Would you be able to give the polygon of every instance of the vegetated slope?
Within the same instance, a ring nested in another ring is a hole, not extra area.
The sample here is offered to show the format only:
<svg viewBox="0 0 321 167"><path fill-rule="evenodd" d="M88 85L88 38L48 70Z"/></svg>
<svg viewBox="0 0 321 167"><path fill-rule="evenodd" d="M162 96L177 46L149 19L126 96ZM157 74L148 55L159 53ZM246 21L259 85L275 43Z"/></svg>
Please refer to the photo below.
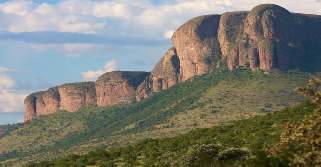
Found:
<svg viewBox="0 0 321 167"><path fill-rule="evenodd" d="M8 127L4 125L0 125L0 137L6 132L7 128Z"/></svg>
<svg viewBox="0 0 321 167"><path fill-rule="evenodd" d="M258 116L245 120L233 121L228 124L215 126L211 128L194 130L186 134L177 136L172 138L156 139L147 139L136 144L113 148L106 150L101 149L82 156L76 155L71 155L50 161L46 161L36 164L30 164L29 167L62 166L84 166L88 165L107 166L196 166L210 166L214 164L217 166L239 166L242 164L248 166L287 166L287 163L275 158L268 158L265 153L271 146L278 142L285 123L293 123L302 121L304 116L311 115L313 108L310 104L303 104L297 107L285 109L281 111L270 113L264 116Z"/></svg>
<svg viewBox="0 0 321 167"><path fill-rule="evenodd" d="M132 143L145 138L155 138L168 137L187 132L194 128L204 128L234 120L242 119L272 111L280 110L282 108L296 104L302 101L301 97L292 92L295 87L304 85L309 76L308 74L299 72L275 72L268 74L259 71L253 72L246 70L229 71L225 69L221 69L204 76L196 78L173 87L166 91L161 92L141 102L127 106L116 106L108 108L101 108L87 107L76 113L59 112L53 115L36 118L28 124L22 125L14 125L8 134L0 138L0 163L10 165L15 165L23 163L27 161L37 161L43 159L51 159L61 155L72 153L81 154L98 147L112 146L129 143Z"/></svg>

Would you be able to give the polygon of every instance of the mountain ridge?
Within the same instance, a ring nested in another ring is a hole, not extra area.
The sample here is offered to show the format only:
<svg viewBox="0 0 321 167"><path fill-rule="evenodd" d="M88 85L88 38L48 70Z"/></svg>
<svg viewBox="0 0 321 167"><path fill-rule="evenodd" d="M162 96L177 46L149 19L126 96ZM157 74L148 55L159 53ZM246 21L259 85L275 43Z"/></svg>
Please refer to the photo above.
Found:
<svg viewBox="0 0 321 167"><path fill-rule="evenodd" d="M321 42L321 16L292 13L277 5L271 4L265 4L255 7L251 11L239 12L230 12L219 15L209 15L196 17L188 21L176 30L172 37L173 47L169 49L161 59L155 66L151 73L146 72L142 72L142 76L130 80L137 80L137 85L131 85L127 78L123 78L115 83L106 82L102 88L91 82L91 86L78 89L77 84L69 84L69 89L61 89L60 93L65 95L63 100L59 99L56 88L54 88L28 96L25 101L25 122L29 121L33 118L37 116L50 114L55 112L59 109L64 109L73 112L81 108L89 105L108 106L121 103L130 103L141 100L148 97L154 93L162 91L196 76L207 74L211 70L222 66L226 66L231 70L242 67L249 68L253 70L261 70L269 72L276 69L284 71L295 68L312 71L319 71L321 56L319 55ZM118 72L112 72L107 74L113 75ZM68 94L68 91L75 92ZM108 99L106 102L104 96Z"/></svg>

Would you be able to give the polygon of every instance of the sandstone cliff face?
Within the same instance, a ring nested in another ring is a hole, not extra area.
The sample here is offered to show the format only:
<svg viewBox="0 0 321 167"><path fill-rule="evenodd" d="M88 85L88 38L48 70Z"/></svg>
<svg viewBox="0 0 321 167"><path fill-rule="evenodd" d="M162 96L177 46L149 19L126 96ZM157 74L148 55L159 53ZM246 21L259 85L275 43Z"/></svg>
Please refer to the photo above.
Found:
<svg viewBox="0 0 321 167"><path fill-rule="evenodd" d="M217 38L217 31L219 23L220 17L219 15L208 15L206 16L201 16L193 19L189 21L183 25L174 33L172 38L173 44L177 51L178 56L180 61L180 73L182 81L189 79L196 75L201 75L207 73L215 58L219 58L220 53L220 49L219 44Z"/></svg>
<svg viewBox="0 0 321 167"><path fill-rule="evenodd" d="M299 59L304 53L303 46L300 40L296 36L296 31L297 27L293 15L285 9L279 6L266 4L268 5L259 5L249 12L235 12L223 14L220 24L218 37L222 51L222 61L225 61L229 69L234 69L240 66L250 67L252 69L260 69L266 71L274 69L286 70L299 65L294 61Z"/></svg>
<svg viewBox="0 0 321 167"><path fill-rule="evenodd" d="M175 48L170 48L156 65L153 70L151 74L152 82L153 84L152 89L153 87L153 92L157 92L168 89L169 88L178 83L180 79L179 77L180 73L180 61L177 55L176 50Z"/></svg>
<svg viewBox="0 0 321 167"><path fill-rule="evenodd" d="M28 96L27 97L24 102L25 106L25 113L24 120L25 122L28 121L37 116L51 114L55 112L59 109L60 97L59 93L57 88L51 88L46 91L34 93Z"/></svg>
<svg viewBox="0 0 321 167"><path fill-rule="evenodd" d="M45 91L34 93L28 96L27 97L24 102L25 106L25 112L24 121L26 122L37 116L48 115L56 112L59 110L64 110L72 112L76 111L85 106L94 105L96 104L96 98L95 86L94 82L85 82L83 83L79 83L67 84L53 88L51 88Z"/></svg>
<svg viewBox="0 0 321 167"><path fill-rule="evenodd" d="M136 96L136 90L138 86L142 83L149 73L145 72L133 72L125 71L127 72L121 71L117 71L115 72L110 72L103 75L96 81L97 101L97 105L103 107L104 107L116 104L128 104L135 100Z"/></svg>
<svg viewBox="0 0 321 167"><path fill-rule="evenodd" d="M74 112L85 106L96 105L96 94L95 83L93 82L83 82L85 83L80 83L66 84L58 87L59 94L60 96L60 108L61 110L65 110L70 112Z"/></svg>
<svg viewBox="0 0 321 167"><path fill-rule="evenodd" d="M163 90L165 90L179 83L180 81L180 61L177 55L176 49L173 47L168 50L155 66L151 73L144 81L137 89L136 94L136 100L139 101L149 96L154 92L159 92Z"/></svg>
<svg viewBox="0 0 321 167"><path fill-rule="evenodd" d="M86 82L66 84L40 92L34 93L28 96L25 100L25 112L24 121L27 122L33 118L38 116L51 114L56 112L59 110L63 110L71 112L77 111L81 108L87 106L98 106L103 107L112 105L117 104L127 104L132 102L136 97L136 89L144 80L150 73L144 72L123 72L117 71L115 72L110 72L106 73L99 78L96 83L94 82Z"/></svg>

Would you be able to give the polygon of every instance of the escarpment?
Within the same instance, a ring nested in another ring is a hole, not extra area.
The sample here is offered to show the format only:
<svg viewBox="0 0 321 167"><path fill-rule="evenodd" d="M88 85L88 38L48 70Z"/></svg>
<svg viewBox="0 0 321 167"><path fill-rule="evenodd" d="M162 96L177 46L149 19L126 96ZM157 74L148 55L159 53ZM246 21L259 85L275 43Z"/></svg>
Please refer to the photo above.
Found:
<svg viewBox="0 0 321 167"><path fill-rule="evenodd" d="M38 116L51 114L56 112L59 110L63 110L71 112L77 111L81 108L87 106L95 106L104 107L116 104L128 104L132 102L136 97L136 90L137 88L149 74L148 72L127 72L116 71L103 74L96 82L85 82L65 84L57 87L51 88L46 91L37 92L30 95L26 98L24 102L25 106L25 112L24 121L27 122L33 118Z"/></svg>
<svg viewBox="0 0 321 167"><path fill-rule="evenodd" d="M269 4L265 4L255 7L251 11L237 12L230 12L219 15L209 15L197 17L188 21L184 24L173 34L172 39L173 47L169 49L155 66L151 73L145 72L123 72L119 71L106 73L99 78L96 82L71 84L60 86L41 92L31 94L25 100L25 121L31 120L34 117L53 113L60 109L73 112L84 106L93 105L104 107L116 104L128 104L135 100L139 101L150 96L154 93L162 91L196 76L206 74L212 69L225 65L231 70L241 67L245 67L255 70L271 71L275 69L279 70L300 69L306 71L321 71L321 16L304 14L292 13L277 5Z"/></svg>

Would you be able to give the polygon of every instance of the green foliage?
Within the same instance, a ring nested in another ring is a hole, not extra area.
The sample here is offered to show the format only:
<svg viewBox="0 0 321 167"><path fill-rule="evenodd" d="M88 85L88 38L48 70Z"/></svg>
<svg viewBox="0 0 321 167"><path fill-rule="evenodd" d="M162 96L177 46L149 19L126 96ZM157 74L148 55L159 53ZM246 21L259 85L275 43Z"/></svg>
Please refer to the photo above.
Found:
<svg viewBox="0 0 321 167"><path fill-rule="evenodd" d="M161 138L189 132L192 128L201 128L224 124L214 132L215 137L207 135L208 139L218 138L222 141L237 143L240 145L230 145L237 148L245 142L237 138L245 133L248 140L256 141L258 146L263 145L261 140L254 140L254 136L249 135L241 130L235 130L227 122L252 117L256 115L265 114L259 111L267 103L272 104L271 110L275 111L302 101L300 97L290 92L296 87L304 84L308 77L306 73L287 73L277 72L266 75L259 71L255 72L242 69L231 71L224 69L217 69L206 75L194 78L165 91L155 94L139 103L126 106L116 106L105 108L88 107L74 113L70 113L62 111L52 115L37 118L25 125L16 125L8 131L0 140L0 164L12 164L35 160L44 160L70 154L83 154L96 148L102 148L118 146L124 144L137 142L149 136L156 138ZM157 157L158 153L153 151L145 154L138 153L134 155L143 159L147 157L147 161ZM224 135L217 137L217 132L230 130L238 135L234 137ZM165 163L169 160L173 153L171 149L165 154L161 154ZM272 132L257 131L256 123L254 129L262 136ZM185 148L184 143L177 142L176 144ZM141 159L132 159L135 163ZM132 155L128 155L127 159L131 159ZM268 124L262 122L262 126ZM194 142L190 145L198 144Z"/></svg>
<svg viewBox="0 0 321 167"><path fill-rule="evenodd" d="M304 118L303 121L296 123L288 123L284 126L285 129L281 136L280 140L270 151L271 154L289 162L293 166L321 166L321 80L317 79L311 79L308 83L307 87L303 88L299 88L296 90L309 98L314 107L314 113Z"/></svg>
<svg viewBox="0 0 321 167"><path fill-rule="evenodd" d="M101 150L80 156L72 156L64 157L51 161L37 163L27 165L30 167L44 167L48 166L71 165L81 161L84 166L91 165L103 166L107 164L110 166L175 166L200 166L204 167L212 165L225 167L230 166L253 166L272 167L273 166L286 167L288 162L278 158L268 156L263 150L267 150L271 146L278 141L285 122L299 122L304 115L310 115L314 108L308 104L297 107L245 120L235 121L227 125L215 126L208 129L200 129L194 130L187 134L177 136L172 138L154 139L147 139L133 145L111 148L107 150ZM62 165L61 162L67 162Z"/></svg>

